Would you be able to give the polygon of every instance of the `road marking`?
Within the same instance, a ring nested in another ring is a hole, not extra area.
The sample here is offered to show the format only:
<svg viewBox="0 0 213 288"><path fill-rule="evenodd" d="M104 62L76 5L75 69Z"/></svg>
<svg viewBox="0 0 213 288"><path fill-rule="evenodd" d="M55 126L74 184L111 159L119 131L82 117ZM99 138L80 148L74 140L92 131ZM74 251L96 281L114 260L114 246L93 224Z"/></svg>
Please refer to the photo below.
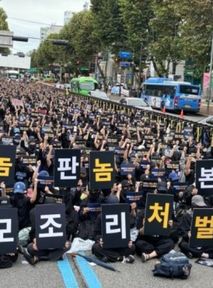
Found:
<svg viewBox="0 0 213 288"><path fill-rule="evenodd" d="M76 262L81 273L83 277L88 288L102 288L102 286L99 280L96 275L96 274L89 264L88 261L83 258L79 256L76 256Z"/></svg>
<svg viewBox="0 0 213 288"><path fill-rule="evenodd" d="M76 278L71 267L68 259L66 255L64 259L65 260L57 261L57 265L62 277L64 282L65 288L79 288Z"/></svg>

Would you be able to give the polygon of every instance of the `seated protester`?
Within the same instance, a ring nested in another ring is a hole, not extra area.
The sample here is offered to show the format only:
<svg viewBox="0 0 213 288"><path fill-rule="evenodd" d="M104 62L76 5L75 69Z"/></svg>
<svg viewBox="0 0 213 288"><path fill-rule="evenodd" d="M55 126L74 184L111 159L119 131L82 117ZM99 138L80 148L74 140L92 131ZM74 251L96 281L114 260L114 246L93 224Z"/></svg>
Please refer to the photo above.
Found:
<svg viewBox="0 0 213 288"><path fill-rule="evenodd" d="M128 174L127 177L127 179L123 180L121 184L122 184L123 190L124 191L135 191L135 180L134 180L132 175L130 174Z"/></svg>
<svg viewBox="0 0 213 288"><path fill-rule="evenodd" d="M26 186L27 185L28 185L33 175L33 169L24 164L22 160L19 158L16 159L15 170L15 180L18 182L24 182Z"/></svg>
<svg viewBox="0 0 213 288"><path fill-rule="evenodd" d="M191 230L190 232L191 227L191 223L193 214L193 209L196 208L207 208L207 206L202 196L200 195L196 195L192 197L192 209L191 209L183 216L182 223L180 223L179 231L180 233L183 237L179 245L180 250L188 257L191 258L209 258L213 259L213 248L211 247L190 247L189 242L191 235Z"/></svg>
<svg viewBox="0 0 213 288"><path fill-rule="evenodd" d="M66 229L67 239L70 240L74 238L76 234L78 228L79 218L77 211L75 211L73 203L74 198L72 192L70 191L66 191L64 198L64 201L66 209L65 214L66 212Z"/></svg>
<svg viewBox="0 0 213 288"><path fill-rule="evenodd" d="M76 234L76 236L85 240L89 239L92 240L94 239L95 235L94 236L95 223L97 216L100 212L100 209L97 209L94 207L99 206L99 208L102 201L102 198L99 190L93 190L88 193L82 193L81 199L82 199L79 212L79 223L78 230Z"/></svg>
<svg viewBox="0 0 213 288"><path fill-rule="evenodd" d="M34 208L31 212L31 216L32 228L30 232L30 235L31 241L26 248L22 248L21 250L25 259L27 260L29 264L34 265L40 261L57 261L61 259L62 259L63 255L70 249L71 245L70 241L66 241L66 242L63 248L53 249L49 249L39 250L36 243L35 232L35 211ZM45 204L51 204L56 203L55 199L49 197L45 199Z"/></svg>
<svg viewBox="0 0 213 288"><path fill-rule="evenodd" d="M16 182L14 186L14 191L13 189L14 196L11 197L11 202L12 206L18 209L18 218L19 230L30 226L31 225L30 220L30 211L34 206L33 204L35 203L37 195L37 182L34 183L33 195L29 198L24 194L27 192L26 185L22 182Z"/></svg>
<svg viewBox="0 0 213 288"><path fill-rule="evenodd" d="M141 258L142 262L146 262L150 259L163 256L165 254L170 252L174 247L174 242L171 237L155 235L151 236L152 235L144 235L144 220L143 215L140 215L139 220L137 227L139 230L139 234L137 239L135 243L136 248L136 252Z"/></svg>
<svg viewBox="0 0 213 288"><path fill-rule="evenodd" d="M0 255L0 269L3 269L12 267L15 262L17 261L18 257L18 251L15 253L10 253L2 255ZM0 197L0 209L3 208L7 208L12 207L10 203L10 199L8 197L4 196L2 197Z"/></svg>
<svg viewBox="0 0 213 288"><path fill-rule="evenodd" d="M178 182L179 181L179 177L178 172L173 169L170 173L168 177L170 181L171 179L172 183Z"/></svg>
<svg viewBox="0 0 213 288"><path fill-rule="evenodd" d="M185 189L185 190L183 194L183 202L185 203L186 207L190 208L192 204L191 201L193 196L198 194L198 190L194 184L189 186Z"/></svg>
<svg viewBox="0 0 213 288"><path fill-rule="evenodd" d="M99 214L96 220L95 227L95 239L96 243L92 246L92 253L98 258L104 262L112 262L123 261L123 263L133 263L135 260L134 256L133 256L135 252L135 247L131 240L129 243L127 248L119 248L107 249L103 248L103 241L101 233L101 214ZM107 204L112 204L119 203L118 199L115 195L111 195L106 198L104 203Z"/></svg>
<svg viewBox="0 0 213 288"><path fill-rule="evenodd" d="M141 176L140 180L142 181L146 180L150 180L150 171L149 166L145 171L145 173Z"/></svg>
<svg viewBox="0 0 213 288"><path fill-rule="evenodd" d="M83 183L82 179L79 179L77 185L77 187L73 187L70 192L72 196L72 202L74 206L78 206L80 209L80 204L82 200L81 199L82 193L84 192L85 188L84 186L83 188Z"/></svg>

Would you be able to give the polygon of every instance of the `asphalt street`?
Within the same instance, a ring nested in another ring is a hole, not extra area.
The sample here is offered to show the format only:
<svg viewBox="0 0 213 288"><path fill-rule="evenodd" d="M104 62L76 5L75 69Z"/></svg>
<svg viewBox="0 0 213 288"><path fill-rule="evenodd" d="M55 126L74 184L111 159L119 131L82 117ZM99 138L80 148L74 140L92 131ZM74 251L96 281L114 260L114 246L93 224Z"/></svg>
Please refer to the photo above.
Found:
<svg viewBox="0 0 213 288"><path fill-rule="evenodd" d="M152 273L156 260L151 260L146 263L141 263L140 258L136 258L136 262L133 264L123 264L121 263L111 264L121 272L113 272L97 266L91 268L94 270L101 283L103 288L149 288L199 288L203 287L208 288L213 288L212 268L201 266L191 261L192 265L191 275L187 280L171 279L166 279L152 276ZM63 282L63 280L57 267L57 262L40 262L34 267L30 266L29 264L23 263L24 258L20 255L18 262L11 269L0 269L0 287L9 288L61 288L66 287ZM79 284L79 288L83 288L86 287L77 274L72 262L72 260L69 260L72 268L77 276L77 280Z"/></svg>
<svg viewBox="0 0 213 288"><path fill-rule="evenodd" d="M208 116L207 113L207 107L205 103L202 103L200 111L201 112L197 114L186 112L188 113L184 113L184 119L186 120L198 122L204 119ZM126 98L123 96L113 95L109 95L111 101L119 102L121 100L119 99ZM179 117L179 113L166 113L166 114L174 116ZM211 105L210 108L210 114L208 115L213 115L213 105ZM161 110L154 109L153 111L159 112Z"/></svg>

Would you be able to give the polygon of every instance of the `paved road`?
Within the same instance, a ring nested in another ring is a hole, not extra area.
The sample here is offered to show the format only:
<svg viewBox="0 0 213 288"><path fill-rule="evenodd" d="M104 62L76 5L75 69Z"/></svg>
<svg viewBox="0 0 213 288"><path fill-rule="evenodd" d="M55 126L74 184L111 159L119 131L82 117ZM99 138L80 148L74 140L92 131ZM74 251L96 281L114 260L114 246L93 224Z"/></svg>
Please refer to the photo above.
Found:
<svg viewBox="0 0 213 288"><path fill-rule="evenodd" d="M201 108L201 110L199 114L187 113L184 114L184 119L192 121L198 122L204 119L208 116L207 113L207 108L206 103L202 103ZM121 97L117 95L110 95L110 100L117 102L122 98L126 98L125 97ZM179 115L179 113L166 113L169 115L173 115L178 117ZM210 115L213 115L213 105L211 105L210 108ZM158 111L159 113L159 110L155 110L153 111Z"/></svg>
<svg viewBox="0 0 213 288"><path fill-rule="evenodd" d="M213 288L212 277L212 268L201 266L191 261L193 265L190 278L186 280L175 280L153 277L152 272L155 263L155 259L143 264L138 257L134 264L125 264L117 263L112 265L121 272L112 272L100 267L96 266L92 268L96 273L101 283L103 288L148 288L199 288L203 287L208 288ZM9 288L61 288L65 287L61 276L57 267L57 263L51 262L42 262L33 267L28 264L22 264L23 259L22 256L12 269L0 270L0 276L1 282L0 287ZM85 286L78 276L79 288L84 288ZM74 271L76 272L72 263L70 263Z"/></svg>

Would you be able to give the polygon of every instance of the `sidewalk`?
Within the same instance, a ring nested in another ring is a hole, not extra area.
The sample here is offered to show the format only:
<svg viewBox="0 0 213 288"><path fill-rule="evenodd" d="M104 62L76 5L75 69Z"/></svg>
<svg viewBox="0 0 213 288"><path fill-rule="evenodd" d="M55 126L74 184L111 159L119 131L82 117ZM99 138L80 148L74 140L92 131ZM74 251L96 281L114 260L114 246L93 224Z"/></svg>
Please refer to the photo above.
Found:
<svg viewBox="0 0 213 288"><path fill-rule="evenodd" d="M204 99L201 103L200 114L202 114L207 116L211 115L210 116L212 115L213 117L213 103L210 103L209 108L209 114L208 111L208 106L205 100Z"/></svg>

